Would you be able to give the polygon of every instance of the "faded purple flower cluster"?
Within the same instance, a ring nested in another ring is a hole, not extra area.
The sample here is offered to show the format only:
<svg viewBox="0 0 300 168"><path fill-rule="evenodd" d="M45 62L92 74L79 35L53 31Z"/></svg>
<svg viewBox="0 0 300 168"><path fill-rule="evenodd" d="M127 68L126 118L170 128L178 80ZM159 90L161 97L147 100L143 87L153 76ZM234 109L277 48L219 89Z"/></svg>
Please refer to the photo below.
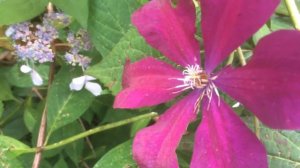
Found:
<svg viewBox="0 0 300 168"><path fill-rule="evenodd" d="M51 43L58 37L58 32L54 26L48 22L44 22L44 24L40 25L41 24L35 25L29 22L25 22L17 24L11 26L7 29L5 34L13 40L13 46L15 49L15 51L18 56L20 60L25 62L25 65L22 65L20 69L22 73L30 73L34 85L39 86L43 84L43 79L35 69L34 66L35 63L39 63L52 62L54 57L53 51L51 47Z"/></svg>
<svg viewBox="0 0 300 168"><path fill-rule="evenodd" d="M86 57L79 53L80 51L84 50L86 51L91 49L92 47L90 39L86 31L82 29L81 29L75 34L72 32L69 33L67 39L68 43L72 46L71 47L70 51L65 54L65 58L68 63L74 66L77 65L81 66L84 69L86 69L90 63L91 61L92 60L88 57Z"/></svg>
<svg viewBox="0 0 300 168"><path fill-rule="evenodd" d="M68 63L74 66L79 65L77 66L81 66L83 71L88 67L92 59L88 57L81 54L80 55L80 51L86 51L91 49L92 47L90 39L86 31L82 29L80 29L76 34L72 32L71 31L68 35L67 40L71 47L70 51L65 53L65 58ZM101 86L97 83L93 82L93 80L97 80L93 77L88 75L84 75L76 78L73 78L71 84L70 82L69 87L71 90L78 91L82 90L84 88L90 92L95 96L99 96L101 94L102 90Z"/></svg>
<svg viewBox="0 0 300 168"><path fill-rule="evenodd" d="M71 23L70 17L65 15L61 13L48 13L44 15L42 24L33 25L29 22L25 22L13 25L8 28L6 32L6 36L11 37L14 43L13 44L15 51L18 56L20 60L26 63L20 67L21 72L28 74L30 74L32 81L34 85L39 86L43 84L43 80L39 73L34 68L35 63L39 63L52 62L54 58L54 54L52 48L54 40L58 38L58 32L56 28L62 25L66 26ZM83 71L87 68L91 61L92 60L88 57L81 55L80 52L84 50L89 50L92 48L90 40L86 31L81 28L76 34L72 33L68 33L67 41L70 46L70 51L65 53L65 58L67 63L75 66L77 65L81 67ZM98 83L92 82L95 78L91 76L83 75L84 76L77 77L72 80L69 87L72 90L78 91L84 88L96 96L100 95L102 91L101 87Z"/></svg>
<svg viewBox="0 0 300 168"><path fill-rule="evenodd" d="M46 13L43 19L43 24L48 24L58 26L60 25L65 26L69 25L71 23L71 19L70 16L66 15L63 13L48 13L47 15Z"/></svg>
<svg viewBox="0 0 300 168"><path fill-rule="evenodd" d="M237 47L241 45L267 21L281 1L277 0L199 0L201 5L201 27L205 53L205 63L201 64L199 43L195 38L196 29L195 25L196 17L195 7L192 0L178 0L175 8L171 0L152 0L133 14L132 21L140 33L151 46L157 49L172 61L178 64L176 67L160 60L148 57L134 63L127 62L124 68L123 81L123 90L115 97L114 108L140 108L164 103L173 99L183 92L188 92L188 94L171 107L151 126L143 129L136 134L133 144L133 155L140 168L178 168L176 149L190 122L196 119L198 111L202 111L202 120L196 131L193 155L190 166L192 168L268 168L267 155L264 146L239 118L229 105L219 96L219 91L224 92L242 104L253 113L267 126L277 129L300 129L300 77L299 73L300 61L300 32L292 30L282 30L271 34L265 37L258 43L250 60L246 66L235 68L228 66L221 69L217 68Z"/></svg>
<svg viewBox="0 0 300 168"><path fill-rule="evenodd" d="M14 43L13 44L15 51L18 56L20 60L26 63L20 67L20 71L27 74L30 74L32 81L34 85L39 86L43 84L43 80L39 73L35 69L35 63L41 63L52 62L54 58L54 54L52 49L54 40L58 38L58 31L56 28L62 26L60 25L66 26L71 23L70 17L65 15L61 13L46 13L43 18L42 24L33 25L29 22L25 22L13 25L8 28L6 32L6 36L11 37ZM87 32L82 29L80 29L76 34L72 33L68 33L67 41L71 48L69 52L66 52L65 57L67 63L75 66L77 65L81 67L84 72L92 60L88 57L84 56L80 54L80 51L86 50L90 50L92 46L89 38ZM102 91L101 87L98 83L92 82L96 78L86 75L74 78L70 84L70 90L80 91L83 87L96 96L100 95Z"/></svg>
<svg viewBox="0 0 300 168"><path fill-rule="evenodd" d="M13 45L17 54L21 60L25 61L26 62L37 62L41 63L48 62L52 62L54 57L54 54L51 48L51 42L58 37L58 33L56 29L51 25L49 24L37 25L36 26L28 22L23 22L25 23L20 23L9 27L6 32L6 35L14 40L14 44Z"/></svg>

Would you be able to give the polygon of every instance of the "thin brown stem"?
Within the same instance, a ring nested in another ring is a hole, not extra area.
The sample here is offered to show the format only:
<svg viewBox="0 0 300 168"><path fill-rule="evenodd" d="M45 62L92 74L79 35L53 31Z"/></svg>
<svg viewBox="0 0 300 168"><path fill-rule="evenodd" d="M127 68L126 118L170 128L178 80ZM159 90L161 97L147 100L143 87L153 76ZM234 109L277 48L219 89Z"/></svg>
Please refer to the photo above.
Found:
<svg viewBox="0 0 300 168"><path fill-rule="evenodd" d="M40 125L37 142L36 148L37 146L37 148L32 166L32 168L39 168L40 163L42 155L42 153L44 145L46 131L47 123L47 111L48 109L47 100L46 103L44 107ZM50 66L49 76L48 83L48 87L47 92L49 92L52 82L54 78L55 68L55 59L54 57L53 61ZM48 13L52 13L53 11L53 7L52 3L49 3L47 7ZM55 48L54 47L52 48L54 55L55 53Z"/></svg>
<svg viewBox="0 0 300 168"><path fill-rule="evenodd" d="M53 13L54 11L53 5L50 1L47 6L47 12L49 13Z"/></svg>
<svg viewBox="0 0 300 168"><path fill-rule="evenodd" d="M46 131L47 119L47 112L48 106L46 101L46 103L43 112L41 120L41 122L38 136L37 143L37 148L33 163L32 168L39 168L39 166L41 158L42 152L44 145ZM50 68L48 84L48 92L49 90L51 85L54 78L55 66L55 61L53 61Z"/></svg>
<svg viewBox="0 0 300 168"><path fill-rule="evenodd" d="M84 168L90 168L87 163L83 160L82 159L81 163Z"/></svg>
<svg viewBox="0 0 300 168"><path fill-rule="evenodd" d="M91 150L94 156L96 156L96 154L93 146L89 138L90 137L86 137L85 139L87 144ZM79 122L83 130L86 131L86 129L81 119L79 119Z"/></svg>
<svg viewBox="0 0 300 168"><path fill-rule="evenodd" d="M67 43L55 43L54 46L57 47L71 47L71 44Z"/></svg>
<svg viewBox="0 0 300 168"><path fill-rule="evenodd" d="M40 100L44 100L44 98L37 88L35 87L33 87L32 90L40 99Z"/></svg>

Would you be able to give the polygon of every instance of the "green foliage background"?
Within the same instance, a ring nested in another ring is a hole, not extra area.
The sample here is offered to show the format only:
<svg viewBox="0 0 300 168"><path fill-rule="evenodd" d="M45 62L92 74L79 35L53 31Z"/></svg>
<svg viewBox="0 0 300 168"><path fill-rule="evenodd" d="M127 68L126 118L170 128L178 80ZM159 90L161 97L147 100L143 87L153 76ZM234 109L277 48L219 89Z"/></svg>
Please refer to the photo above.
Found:
<svg viewBox="0 0 300 168"><path fill-rule="evenodd" d="M144 4L147 0L51 0L58 11L62 11L72 16L74 20L73 26L87 29L89 34L96 49L89 53L94 61L86 73L97 78L104 88L103 95L95 97L85 90L78 92L70 92L68 85L72 78L78 76L79 70L58 62L53 83L48 91L46 85L39 88L33 88L29 77L19 72L18 62L13 61L9 63L0 60L0 167L24 168L31 167L34 155L37 138L44 106L47 104L47 118L46 145L55 147L44 150L40 167L45 168L89 167L100 168L133 168L138 167L132 158L131 151L132 139L137 131L151 123L152 115L141 119L128 122L129 124L98 132L75 141L74 136L96 127L108 125L114 126L116 122L128 119L152 112L162 113L170 104L166 104L155 107L136 110L117 110L112 108L114 96L121 90L121 79L124 63L127 58L134 62L146 56L150 55L161 58L161 54L149 46L130 23L130 17L133 12ZM300 133L293 131L278 131L269 129L260 125L261 139L268 151L269 163L271 168L293 168L300 167ZM0 0L0 59L3 54L11 51L10 41L4 38L3 33L8 25L27 20L41 17L50 1L46 0ZM270 20L243 46L248 59L251 55L251 51L260 38L279 29L294 29L284 3L282 3ZM189 132L183 139L177 151L181 167L187 168L192 154L194 125L202 119L190 125ZM242 106L237 109L239 115L248 123L250 128L253 128L252 117ZM37 68L44 78L48 80L49 65L42 65ZM32 89L38 89L46 99L40 99ZM61 146L55 146L70 137L74 139ZM228 97L227 100L232 106L235 102ZM235 60L233 64L239 67L239 61ZM201 41L201 33L198 37Z"/></svg>

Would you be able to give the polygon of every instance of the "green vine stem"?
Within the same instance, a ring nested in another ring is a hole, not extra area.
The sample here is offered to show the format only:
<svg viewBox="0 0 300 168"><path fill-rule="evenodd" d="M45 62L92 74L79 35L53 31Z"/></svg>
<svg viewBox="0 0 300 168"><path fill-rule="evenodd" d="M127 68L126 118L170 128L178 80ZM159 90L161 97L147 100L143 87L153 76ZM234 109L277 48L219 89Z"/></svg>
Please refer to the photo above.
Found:
<svg viewBox="0 0 300 168"><path fill-rule="evenodd" d="M286 5L291 18L293 22L294 26L297 30L300 30L300 16L295 0L284 0Z"/></svg>
<svg viewBox="0 0 300 168"><path fill-rule="evenodd" d="M51 144L43 147L43 151L50 150L61 147L67 144L71 143L75 141L89 136L103 131L118 127L132 123L143 119L154 118L158 116L158 114L154 112L152 112L146 114L123 120L109 124L100 126L86 131L71 137L67 138L56 143ZM11 149L12 152L28 153L32 153L37 152L35 151L40 149L36 148L31 148L29 149Z"/></svg>

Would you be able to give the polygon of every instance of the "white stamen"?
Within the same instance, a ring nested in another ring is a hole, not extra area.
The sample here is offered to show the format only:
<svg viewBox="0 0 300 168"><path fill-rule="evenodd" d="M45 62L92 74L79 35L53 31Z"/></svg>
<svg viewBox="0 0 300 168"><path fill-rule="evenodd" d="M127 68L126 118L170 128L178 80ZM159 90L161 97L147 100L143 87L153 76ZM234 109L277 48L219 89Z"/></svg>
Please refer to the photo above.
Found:
<svg viewBox="0 0 300 168"><path fill-rule="evenodd" d="M203 90L199 98L195 104L195 109L199 108L200 104L200 102L203 98L205 95L208 99L208 106L207 108L208 110L212 100L214 93L218 98L218 105L220 105L220 95L217 88L213 82L217 77L218 76L211 76L204 71L199 65L188 65L184 71L183 69L182 75L183 73L183 78L169 78L169 80L173 80L182 81L183 83L174 87L169 89L170 90L174 90L174 94L190 89L199 89Z"/></svg>

